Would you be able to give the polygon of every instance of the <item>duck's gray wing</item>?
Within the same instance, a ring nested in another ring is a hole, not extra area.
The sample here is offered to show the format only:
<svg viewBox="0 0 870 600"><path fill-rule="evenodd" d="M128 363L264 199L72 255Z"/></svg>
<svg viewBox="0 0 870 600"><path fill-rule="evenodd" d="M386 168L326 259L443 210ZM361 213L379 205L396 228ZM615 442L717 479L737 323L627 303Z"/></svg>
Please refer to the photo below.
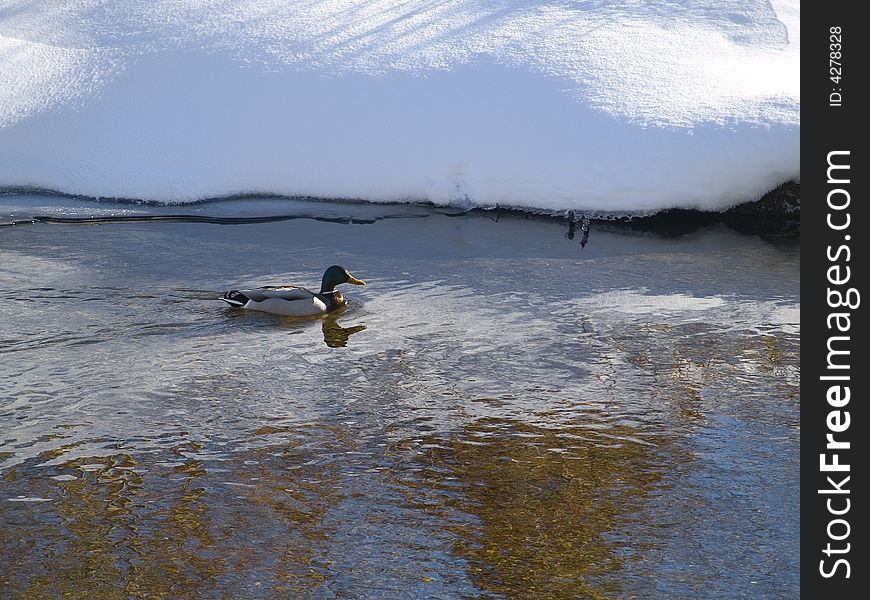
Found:
<svg viewBox="0 0 870 600"><path fill-rule="evenodd" d="M243 292L249 299L257 302L261 302L270 298L277 298L285 300L304 300L312 298L315 294L305 288L296 286L266 286L251 290L244 290Z"/></svg>

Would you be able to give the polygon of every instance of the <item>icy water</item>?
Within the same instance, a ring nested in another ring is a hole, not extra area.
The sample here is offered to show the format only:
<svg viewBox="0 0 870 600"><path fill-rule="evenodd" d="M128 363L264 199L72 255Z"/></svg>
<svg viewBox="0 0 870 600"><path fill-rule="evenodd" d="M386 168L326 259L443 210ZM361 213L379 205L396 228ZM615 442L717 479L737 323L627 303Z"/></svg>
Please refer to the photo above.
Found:
<svg viewBox="0 0 870 600"><path fill-rule="evenodd" d="M307 218L245 225L159 221L77 225L43 222L0 229L0 598L101 598L783 598L798 597L799 257L796 240L765 241L716 227L674 239L594 228L583 250L562 223L491 214L451 216L425 209L234 201L195 207L155 209L13 197L0 198L0 221L42 212L56 216L180 214L236 215L293 213ZM343 264L369 286L345 286L352 304L335 318L303 320L242 313L215 300L220 291L241 286L288 283L316 286L326 265Z"/></svg>

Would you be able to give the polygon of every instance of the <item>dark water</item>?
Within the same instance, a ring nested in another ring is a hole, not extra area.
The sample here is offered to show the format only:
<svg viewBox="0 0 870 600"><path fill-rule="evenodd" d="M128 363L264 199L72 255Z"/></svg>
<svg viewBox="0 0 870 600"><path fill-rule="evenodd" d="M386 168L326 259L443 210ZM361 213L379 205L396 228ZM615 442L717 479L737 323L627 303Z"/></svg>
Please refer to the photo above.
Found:
<svg viewBox="0 0 870 600"><path fill-rule="evenodd" d="M0 230L0 597L157 598L253 598L789 598L798 596L799 256L796 242L772 243L714 228L676 239L594 230L584 251L560 223L481 215L450 217L415 209L320 206L306 209L322 216L352 211L412 217L349 225L308 219L243 225L149 222L68 225L39 223ZM326 265L343 264L370 285L345 289L352 304L334 319L297 320L235 311L214 300L223 289L257 284L298 283L315 286ZM263 210L268 205L228 203L207 208L215 214ZM54 214L100 213L101 205L77 208L56 203ZM6 220L21 217L25 201L6 198Z"/></svg>

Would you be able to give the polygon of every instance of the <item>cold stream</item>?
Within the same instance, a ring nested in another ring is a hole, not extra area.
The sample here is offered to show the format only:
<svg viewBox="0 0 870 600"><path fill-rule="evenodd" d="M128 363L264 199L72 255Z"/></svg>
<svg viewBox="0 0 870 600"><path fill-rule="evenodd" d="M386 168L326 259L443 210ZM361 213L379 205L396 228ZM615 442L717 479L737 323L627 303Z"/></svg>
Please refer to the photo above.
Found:
<svg viewBox="0 0 870 600"><path fill-rule="evenodd" d="M46 223L0 227L0 597L134 597L553 598L726 598L797 597L799 590L799 256L797 239L765 240L714 227L676 238L595 228L585 249L565 237L565 223L495 214L446 215L426 208L309 204L303 218L250 224L131 222L78 225ZM216 300L219 292L243 286L294 283L316 287L324 268L337 262L369 284L348 289L351 306L333 318L300 320L234 311ZM181 208L112 207L127 216L201 212L221 216L299 210L298 205L234 201ZM0 199L0 213L6 221L24 218L34 202L53 215L101 215L105 205L9 196Z"/></svg>

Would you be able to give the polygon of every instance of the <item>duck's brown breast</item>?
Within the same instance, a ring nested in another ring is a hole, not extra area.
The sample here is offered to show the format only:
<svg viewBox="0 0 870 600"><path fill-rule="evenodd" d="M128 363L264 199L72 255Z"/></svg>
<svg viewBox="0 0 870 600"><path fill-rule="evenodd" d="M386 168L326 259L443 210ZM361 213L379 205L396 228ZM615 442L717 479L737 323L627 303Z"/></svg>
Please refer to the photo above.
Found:
<svg viewBox="0 0 870 600"><path fill-rule="evenodd" d="M342 295L338 290L333 290L335 291L318 294L324 301L327 307L327 311L332 311L346 305L346 301Z"/></svg>

